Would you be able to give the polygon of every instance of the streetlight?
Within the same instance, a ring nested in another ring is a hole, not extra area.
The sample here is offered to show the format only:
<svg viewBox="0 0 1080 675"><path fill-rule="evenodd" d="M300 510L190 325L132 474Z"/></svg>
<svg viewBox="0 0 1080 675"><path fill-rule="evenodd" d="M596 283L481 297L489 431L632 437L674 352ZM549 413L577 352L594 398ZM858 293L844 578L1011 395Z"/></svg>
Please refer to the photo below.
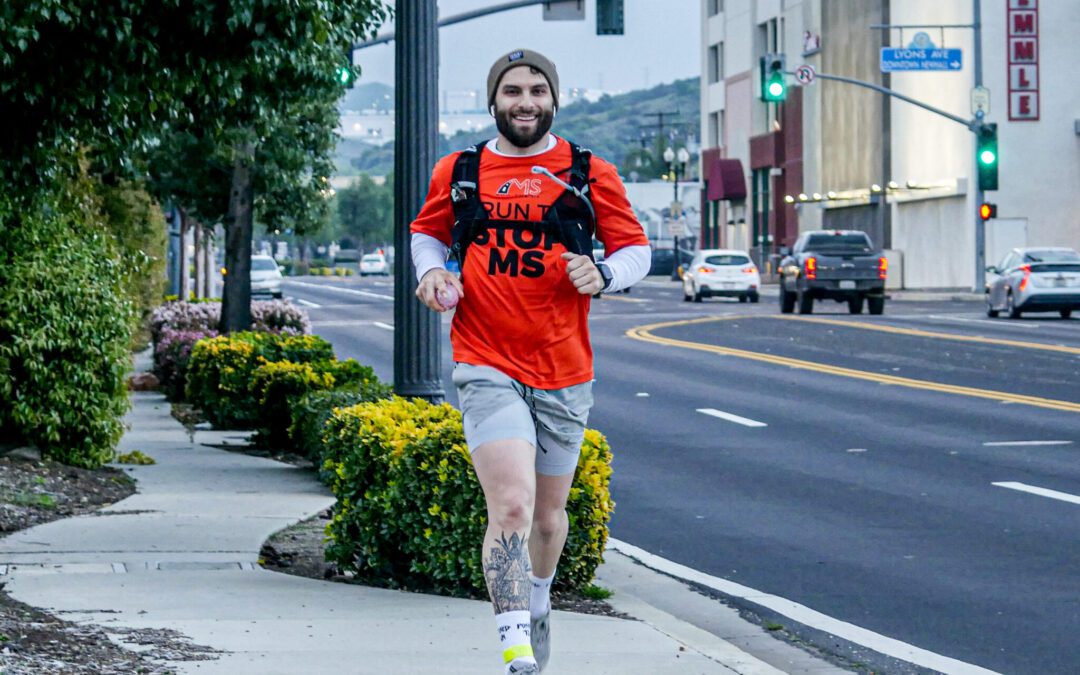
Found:
<svg viewBox="0 0 1080 675"><path fill-rule="evenodd" d="M681 263L679 252L679 239L676 233L680 231L678 222L682 209L679 199L679 177L685 173L686 166L690 158L689 153L685 147L681 148L676 152L669 146L664 150L663 157L673 175L674 198L670 211L674 258L672 276L672 280L680 280L679 267Z"/></svg>

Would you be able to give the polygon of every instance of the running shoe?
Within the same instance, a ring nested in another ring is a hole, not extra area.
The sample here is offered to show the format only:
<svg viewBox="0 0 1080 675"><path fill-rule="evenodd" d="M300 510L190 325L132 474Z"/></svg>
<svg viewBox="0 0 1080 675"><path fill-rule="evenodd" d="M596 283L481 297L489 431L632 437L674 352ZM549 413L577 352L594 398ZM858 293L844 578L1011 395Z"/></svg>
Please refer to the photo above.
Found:
<svg viewBox="0 0 1080 675"><path fill-rule="evenodd" d="M549 606L545 613L539 618L531 620L530 638L534 657L538 665L539 671L543 671L547 664L550 656L550 620L551 608Z"/></svg>
<svg viewBox="0 0 1080 675"><path fill-rule="evenodd" d="M511 663L507 671L507 675L539 675L540 669L538 665L534 663L526 663L520 664L516 661Z"/></svg>

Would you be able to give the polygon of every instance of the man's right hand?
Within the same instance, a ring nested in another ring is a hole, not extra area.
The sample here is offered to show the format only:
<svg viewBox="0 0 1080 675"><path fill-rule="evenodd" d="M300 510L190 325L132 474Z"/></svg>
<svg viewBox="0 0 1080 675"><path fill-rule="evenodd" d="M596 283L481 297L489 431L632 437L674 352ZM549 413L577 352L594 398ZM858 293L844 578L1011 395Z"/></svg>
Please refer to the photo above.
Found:
<svg viewBox="0 0 1080 675"><path fill-rule="evenodd" d="M433 268L426 273L420 281L415 294L423 304L434 311L442 313L448 310L438 302L437 294L448 286L454 286L460 298L464 298L463 286L456 275L442 268Z"/></svg>

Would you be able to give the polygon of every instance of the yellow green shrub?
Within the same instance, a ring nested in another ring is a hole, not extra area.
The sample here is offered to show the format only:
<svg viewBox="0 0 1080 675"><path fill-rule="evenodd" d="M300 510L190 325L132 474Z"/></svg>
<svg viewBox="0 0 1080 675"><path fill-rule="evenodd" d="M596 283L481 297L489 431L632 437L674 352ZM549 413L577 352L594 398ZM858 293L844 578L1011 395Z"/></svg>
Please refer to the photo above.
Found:
<svg viewBox="0 0 1080 675"><path fill-rule="evenodd" d="M468 597L485 597L485 589L480 554L487 519L482 491L472 469L458 411L448 405L396 398L335 409L323 429L324 475L328 475L337 500L327 532L330 541L326 558L368 583ZM607 541L607 525L614 505L609 492L611 451L602 434L588 429L567 506L571 527L556 581L558 588L580 589L592 581Z"/></svg>

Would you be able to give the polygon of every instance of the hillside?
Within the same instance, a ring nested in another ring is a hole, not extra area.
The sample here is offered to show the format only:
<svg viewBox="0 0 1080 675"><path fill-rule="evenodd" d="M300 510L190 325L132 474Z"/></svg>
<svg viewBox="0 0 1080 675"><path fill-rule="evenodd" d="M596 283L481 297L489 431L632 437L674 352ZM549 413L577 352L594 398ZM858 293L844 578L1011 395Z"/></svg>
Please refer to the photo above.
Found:
<svg viewBox="0 0 1080 675"><path fill-rule="evenodd" d="M593 150L598 155L623 168L628 157L641 152L643 131L648 135L645 142L649 150L654 150L657 117L651 113L680 111L680 115L674 118L665 115L665 126L676 121L680 141L685 141L687 131L697 137L700 127L699 78L691 78L643 90L638 90L615 96L607 96L595 102L577 102L558 112L552 131ZM337 161L343 173L361 172L384 176L393 169L393 143L378 147L351 143L339 145ZM480 132L472 133L461 132L450 138L439 136L439 152L441 156L495 136L496 132L493 124ZM387 93L381 90L376 96Z"/></svg>

